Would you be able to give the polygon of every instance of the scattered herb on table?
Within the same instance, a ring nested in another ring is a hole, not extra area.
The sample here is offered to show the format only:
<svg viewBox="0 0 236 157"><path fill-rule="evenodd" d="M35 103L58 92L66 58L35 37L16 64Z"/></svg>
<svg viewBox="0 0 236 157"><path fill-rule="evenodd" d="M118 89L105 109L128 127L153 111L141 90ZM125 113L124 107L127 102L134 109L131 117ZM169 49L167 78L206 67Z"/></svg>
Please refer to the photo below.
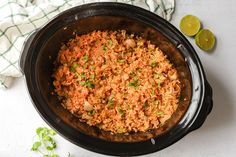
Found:
<svg viewBox="0 0 236 157"><path fill-rule="evenodd" d="M40 127L36 129L36 134L37 140L35 141L34 142L31 148L31 151L37 152L41 154L42 156L43 157L59 157L59 155L55 153L55 148L56 150L57 145L54 139L54 137L56 134L57 133L53 130L45 127ZM68 157L71 157L70 153L69 152ZM35 140L35 137L34 138Z"/></svg>

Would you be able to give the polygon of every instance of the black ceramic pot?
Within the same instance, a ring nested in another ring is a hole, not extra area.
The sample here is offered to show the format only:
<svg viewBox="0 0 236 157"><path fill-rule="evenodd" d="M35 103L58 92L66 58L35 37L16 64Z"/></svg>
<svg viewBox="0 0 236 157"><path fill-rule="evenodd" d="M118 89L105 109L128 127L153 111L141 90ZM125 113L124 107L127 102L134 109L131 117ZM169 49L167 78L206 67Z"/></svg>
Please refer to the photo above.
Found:
<svg viewBox="0 0 236 157"><path fill-rule="evenodd" d="M94 3L76 7L68 10L60 14L32 34L25 43L20 62L20 66L24 74L30 96L35 107L44 120L61 135L73 143L86 149L100 153L113 155L126 156L145 154L160 150L174 143L190 132L198 128L202 125L212 108L212 90L205 77L204 71L200 61L194 49L182 34L173 26L169 22L150 12L134 6L118 3ZM181 85L181 93L179 106L176 111L168 121L160 128L143 133L134 133L127 135L113 135L108 132L99 129L95 127L91 127L86 124L81 122L61 106L57 96L52 94L53 90L52 79L51 75L54 67L53 63L62 44L67 42L77 34L82 34L90 32L94 30L117 30L124 29L129 33L133 33L142 36L158 46L164 51L177 70L180 77Z"/></svg>

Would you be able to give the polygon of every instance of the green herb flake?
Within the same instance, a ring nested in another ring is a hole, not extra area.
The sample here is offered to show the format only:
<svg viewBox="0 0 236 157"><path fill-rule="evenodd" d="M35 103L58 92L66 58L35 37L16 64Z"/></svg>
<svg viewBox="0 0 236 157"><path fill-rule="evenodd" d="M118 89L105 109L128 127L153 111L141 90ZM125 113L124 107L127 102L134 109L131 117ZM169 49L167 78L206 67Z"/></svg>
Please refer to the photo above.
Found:
<svg viewBox="0 0 236 157"><path fill-rule="evenodd" d="M85 78L86 77L85 72L82 72L80 75L81 78Z"/></svg>
<svg viewBox="0 0 236 157"><path fill-rule="evenodd" d="M135 79L128 84L129 86L135 88L133 89L138 89L138 84L137 86L138 82L138 79Z"/></svg>
<svg viewBox="0 0 236 157"><path fill-rule="evenodd" d="M57 133L53 130L45 127L40 127L36 129L36 133L38 141L34 142L32 146L31 151L33 151L41 153L43 156L44 157L59 157L59 155L55 154L54 153L55 148L56 150L57 145L54 139L53 138L56 134Z"/></svg>
<svg viewBox="0 0 236 157"><path fill-rule="evenodd" d="M93 79L95 78L95 75L94 74L90 74L90 78Z"/></svg>
<svg viewBox="0 0 236 157"><path fill-rule="evenodd" d="M136 75L134 71L133 70L130 74L130 76L135 77Z"/></svg>
<svg viewBox="0 0 236 157"><path fill-rule="evenodd" d="M90 110L92 111L88 111L88 115L92 116L96 114L96 111L94 110Z"/></svg>
<svg viewBox="0 0 236 157"><path fill-rule="evenodd" d="M45 128L40 127L36 129L36 134L39 135L40 135L40 134Z"/></svg>
<svg viewBox="0 0 236 157"><path fill-rule="evenodd" d="M145 100L143 107L146 109L148 106L148 102L146 101Z"/></svg>
<svg viewBox="0 0 236 157"><path fill-rule="evenodd" d="M157 66L157 61L156 63L155 61L151 63L150 66L153 68Z"/></svg>
<svg viewBox="0 0 236 157"><path fill-rule="evenodd" d="M85 86L86 82L85 84L85 81L80 81L80 85Z"/></svg>
<svg viewBox="0 0 236 157"><path fill-rule="evenodd" d="M164 113L161 111L157 111L156 114L158 116L163 116Z"/></svg>
<svg viewBox="0 0 236 157"><path fill-rule="evenodd" d="M122 116L124 116L124 112L119 105L116 109L117 112Z"/></svg>
<svg viewBox="0 0 236 157"><path fill-rule="evenodd" d="M103 50L106 52L108 49L106 45L103 45Z"/></svg>
<svg viewBox="0 0 236 157"><path fill-rule="evenodd" d="M125 62L125 59L120 58L116 60L118 61L117 62L121 63Z"/></svg>
<svg viewBox="0 0 236 157"><path fill-rule="evenodd" d="M31 150L33 151L37 151L40 146L41 146L41 142L37 142L39 141L35 142L34 143L32 146Z"/></svg>
<svg viewBox="0 0 236 157"><path fill-rule="evenodd" d="M95 87L95 86L93 82L89 80L85 81L80 81L80 85L88 87L94 89Z"/></svg>
<svg viewBox="0 0 236 157"><path fill-rule="evenodd" d="M112 40L108 40L108 43L110 47L113 45L113 41Z"/></svg>
<svg viewBox="0 0 236 157"><path fill-rule="evenodd" d="M127 52L126 51L122 51L121 56L124 57L124 56Z"/></svg>
<svg viewBox="0 0 236 157"><path fill-rule="evenodd" d="M152 102L154 106L157 106L159 103L159 101L157 100L155 100Z"/></svg>
<svg viewBox="0 0 236 157"><path fill-rule="evenodd" d="M88 63L89 57L86 53L83 57L83 59L86 63L87 61Z"/></svg>
<svg viewBox="0 0 236 157"><path fill-rule="evenodd" d="M85 68L89 67L88 66L88 64L86 63L82 66Z"/></svg>
<svg viewBox="0 0 236 157"><path fill-rule="evenodd" d="M96 67L94 65L90 66L94 69L92 70L96 70Z"/></svg>
<svg viewBox="0 0 236 157"><path fill-rule="evenodd" d="M158 87L159 91L161 87L161 84L159 80L158 82Z"/></svg>
<svg viewBox="0 0 236 157"><path fill-rule="evenodd" d="M101 80L105 80L107 78L104 74L102 77L101 75Z"/></svg>
<svg viewBox="0 0 236 157"><path fill-rule="evenodd" d="M159 73L155 73L154 76L154 78L159 79L161 76L161 74Z"/></svg>
<svg viewBox="0 0 236 157"><path fill-rule="evenodd" d="M79 67L79 64L74 62L70 68L70 71L74 73L76 72L76 68Z"/></svg>
<svg viewBox="0 0 236 157"><path fill-rule="evenodd" d="M112 107L114 103L114 96L111 96L108 100L108 107Z"/></svg>
<svg viewBox="0 0 236 157"><path fill-rule="evenodd" d="M153 89L150 95L151 95L151 97L155 96L156 94L154 89Z"/></svg>

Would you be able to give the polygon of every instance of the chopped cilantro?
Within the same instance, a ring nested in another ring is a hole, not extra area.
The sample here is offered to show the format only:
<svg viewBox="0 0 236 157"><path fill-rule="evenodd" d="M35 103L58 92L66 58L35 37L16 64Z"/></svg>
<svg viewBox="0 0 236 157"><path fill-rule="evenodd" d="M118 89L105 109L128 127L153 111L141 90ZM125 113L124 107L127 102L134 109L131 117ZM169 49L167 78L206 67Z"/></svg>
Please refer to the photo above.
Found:
<svg viewBox="0 0 236 157"><path fill-rule="evenodd" d="M106 45L103 45L103 50L106 52L108 49Z"/></svg>
<svg viewBox="0 0 236 157"><path fill-rule="evenodd" d="M96 111L94 110L90 110L92 111L88 111L88 115L92 116L96 114Z"/></svg>
<svg viewBox="0 0 236 157"><path fill-rule="evenodd" d="M83 59L86 63L87 61L88 63L89 57L86 53L83 57Z"/></svg>
<svg viewBox="0 0 236 157"><path fill-rule="evenodd" d="M156 63L155 61L151 63L150 66L153 68L157 66L157 61Z"/></svg>
<svg viewBox="0 0 236 157"><path fill-rule="evenodd" d="M122 116L124 116L124 112L119 105L116 109L118 113Z"/></svg>
<svg viewBox="0 0 236 157"><path fill-rule="evenodd" d="M138 84L137 86L138 82L138 79L135 79L128 84L129 86L135 88L133 89L138 89Z"/></svg>
<svg viewBox="0 0 236 157"><path fill-rule="evenodd" d="M109 47L110 46L114 45L113 44L113 41L112 40L108 40Z"/></svg>
<svg viewBox="0 0 236 157"><path fill-rule="evenodd" d="M89 67L88 66L88 64L86 63L82 66L85 68Z"/></svg>
<svg viewBox="0 0 236 157"><path fill-rule="evenodd" d="M94 74L90 74L90 78L93 79L95 78L95 75Z"/></svg>
<svg viewBox="0 0 236 157"><path fill-rule="evenodd" d="M109 107L113 106L114 102L114 96L111 96L108 100L108 107Z"/></svg>
<svg viewBox="0 0 236 157"><path fill-rule="evenodd" d="M118 61L117 62L121 63L125 62L125 59L120 58L116 60Z"/></svg>
<svg viewBox="0 0 236 157"><path fill-rule="evenodd" d="M75 73L76 72L76 68L80 65L78 63L74 62L70 68L71 72Z"/></svg>
<svg viewBox="0 0 236 157"><path fill-rule="evenodd" d="M159 102L158 100L154 100L153 103L154 106L156 106L160 103Z"/></svg>
<svg viewBox="0 0 236 157"><path fill-rule="evenodd" d="M147 100L146 102L145 100L143 107L146 109L148 106Z"/></svg>
<svg viewBox="0 0 236 157"><path fill-rule="evenodd" d="M86 81L80 81L80 85L85 86L91 88L93 88L94 90L95 86L94 83L92 81L88 80Z"/></svg>

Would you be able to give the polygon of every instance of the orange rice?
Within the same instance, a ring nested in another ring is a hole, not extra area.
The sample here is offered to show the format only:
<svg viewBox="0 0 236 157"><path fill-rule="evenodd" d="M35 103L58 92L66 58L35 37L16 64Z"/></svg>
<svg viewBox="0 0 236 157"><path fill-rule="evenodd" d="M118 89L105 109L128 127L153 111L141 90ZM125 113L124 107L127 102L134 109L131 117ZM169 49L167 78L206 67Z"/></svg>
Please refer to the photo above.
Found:
<svg viewBox="0 0 236 157"><path fill-rule="evenodd" d="M96 31L83 35L78 35L66 44L62 46L57 58L55 71L53 75L55 90L59 97L63 98L63 106L71 112L79 117L81 121L85 122L89 125L98 127L104 130L114 133L125 133L143 131L157 128L165 123L177 109L180 92L180 83L176 69L172 65L160 49L141 37L131 34L127 34L125 30L117 31Z"/></svg>

